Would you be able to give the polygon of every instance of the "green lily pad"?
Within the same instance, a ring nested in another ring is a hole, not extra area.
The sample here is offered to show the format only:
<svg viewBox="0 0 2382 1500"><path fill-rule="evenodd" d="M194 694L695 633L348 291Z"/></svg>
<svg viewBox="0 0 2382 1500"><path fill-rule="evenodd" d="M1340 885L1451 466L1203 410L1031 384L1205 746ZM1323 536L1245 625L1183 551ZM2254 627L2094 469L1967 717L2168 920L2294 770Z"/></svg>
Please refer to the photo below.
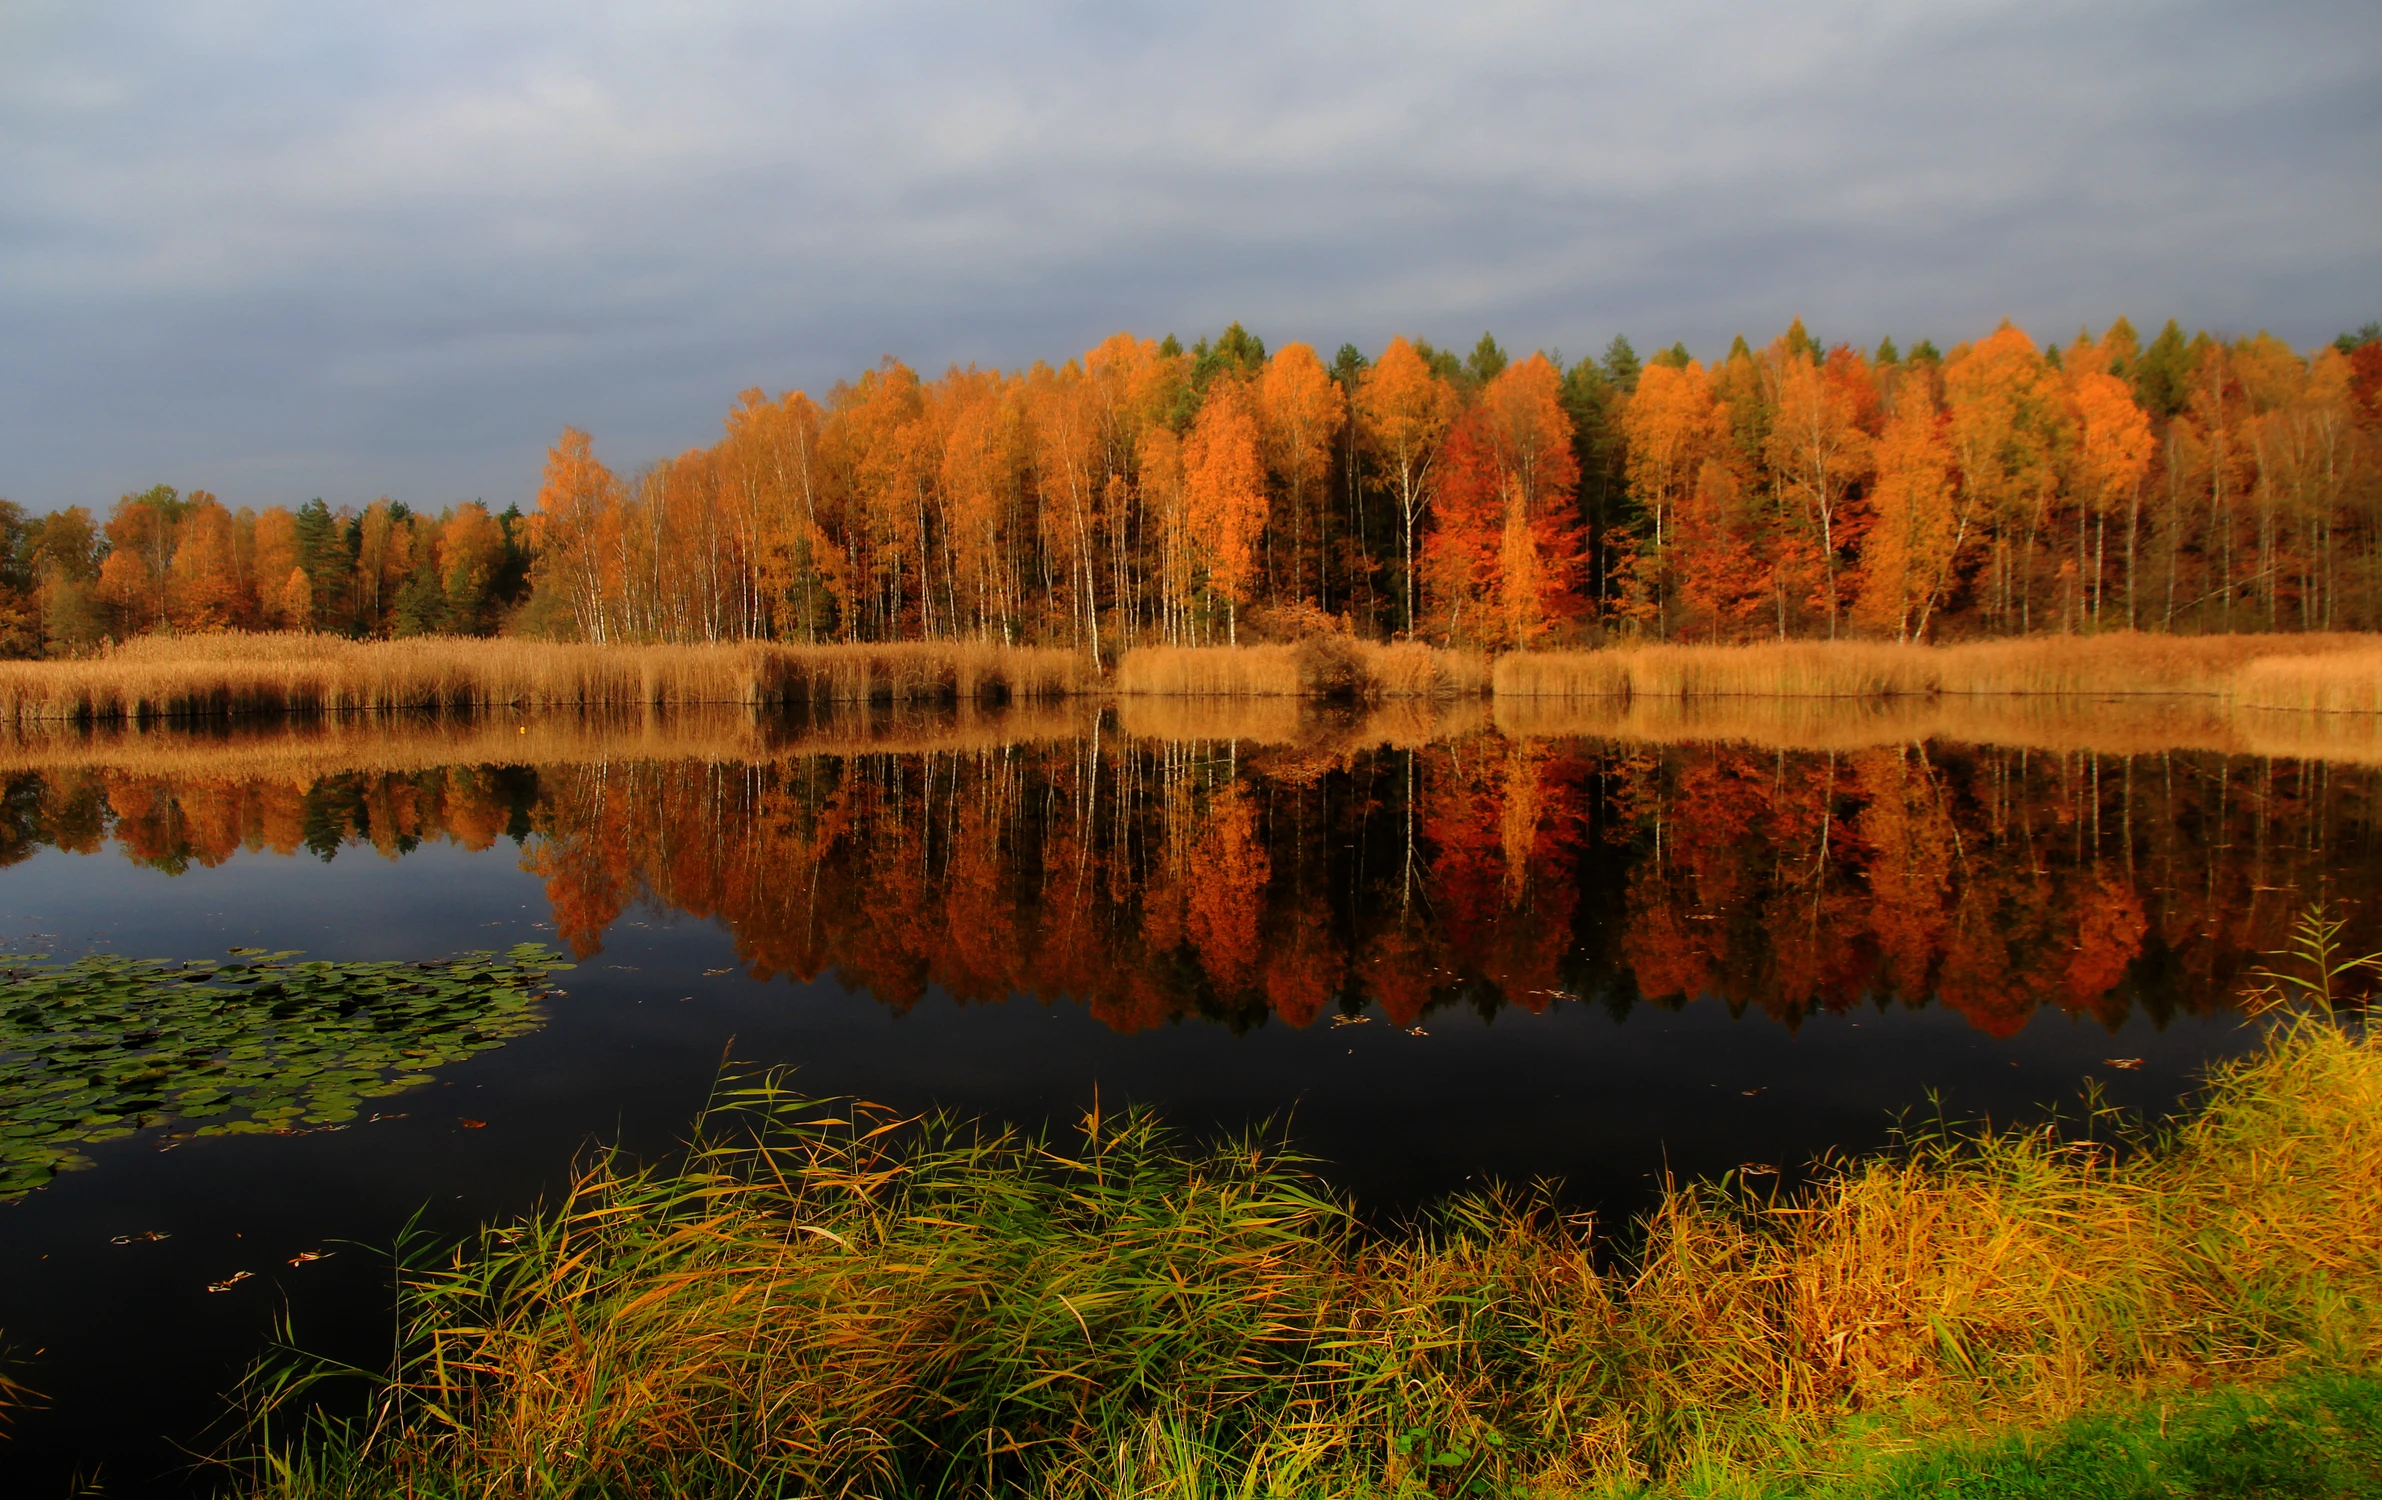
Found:
<svg viewBox="0 0 2382 1500"><path fill-rule="evenodd" d="M241 948L234 962L135 959L103 953L61 965L21 955L0 955L0 1202L39 1188L56 1173L93 1165L74 1148L177 1120L204 1121L197 1135L247 1134L353 1120L361 1099L384 1097L431 1081L430 1070L500 1045L541 1025L549 972L571 966L537 945L518 945L501 958L484 952L421 962L333 963Z"/></svg>

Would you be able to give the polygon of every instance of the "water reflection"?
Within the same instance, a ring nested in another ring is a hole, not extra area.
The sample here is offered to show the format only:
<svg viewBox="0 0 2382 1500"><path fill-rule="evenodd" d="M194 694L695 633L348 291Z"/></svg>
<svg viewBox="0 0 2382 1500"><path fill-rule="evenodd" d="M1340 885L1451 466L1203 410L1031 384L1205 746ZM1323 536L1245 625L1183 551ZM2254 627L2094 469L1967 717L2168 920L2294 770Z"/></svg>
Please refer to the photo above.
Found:
<svg viewBox="0 0 2382 1500"><path fill-rule="evenodd" d="M2373 768L2200 750L2125 754L1917 741L1814 750L1677 740L1510 737L1480 725L1417 724L1412 734L1273 734L1273 745L1121 733L1113 717L1091 713L1023 737L989 733L673 743L655 734L554 748L549 730L523 763L322 765L128 759L17 770L0 809L0 861L46 846L121 854L173 873L246 851L326 858L365 846L394 858L432 838L482 850L509 836L546 887L559 937L583 958L634 908L717 921L754 977L830 975L899 1008L941 991L963 1004L1067 997L1127 1033L1189 1017L1301 1027L1366 1007L1407 1028L1445 1007L1536 1012L1575 998L1614 1008L1710 998L1788 1022L1869 1002L1942 1005L2000 1036L2047 1007L2104 1021L2220 1008L2309 900L2343 901L2355 942L2382 947L2365 894L2380 887ZM481 732L467 748L487 758L507 743Z"/></svg>

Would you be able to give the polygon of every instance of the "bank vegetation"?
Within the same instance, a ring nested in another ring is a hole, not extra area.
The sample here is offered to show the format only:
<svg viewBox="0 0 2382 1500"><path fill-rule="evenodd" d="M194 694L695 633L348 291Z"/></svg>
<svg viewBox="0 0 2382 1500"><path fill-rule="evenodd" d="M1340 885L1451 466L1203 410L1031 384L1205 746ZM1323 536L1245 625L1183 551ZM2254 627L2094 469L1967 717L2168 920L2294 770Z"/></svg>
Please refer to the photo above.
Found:
<svg viewBox="0 0 2382 1500"><path fill-rule="evenodd" d="M406 1284L404 1354L360 1421L281 1430L247 1471L249 1494L281 1500L374 1495L1033 1493L1067 1495L1571 1493L1838 1471L1931 1435L2038 1431L2074 1416L2202 1387L2251 1385L2308 1368L2368 1369L2382 1349L2382 1040L2330 1018L2355 970L2309 925L2291 986L2313 1009L2213 1075L2190 1114L2149 1135L2018 1127L1912 1136L1898 1152L1839 1165L1788 1191L1769 1164L1670 1189L1620 1236L1540 1193L1488 1189L1401 1230L1368 1227L1295 1154L1259 1140L1193 1148L1146 1116L1092 1114L1062 1137L794 1097L770 1082L729 1092L683 1163L663 1169L598 1155L553 1208L497 1229ZM266 1408L306 1388L291 1376L259 1384Z"/></svg>
<svg viewBox="0 0 2382 1500"><path fill-rule="evenodd" d="M1381 644L1326 630L1286 644L1134 647L1103 675L1086 656L1057 648L956 641L800 646L768 642L620 645L445 637L366 641L298 631L145 636L77 659L0 662L0 724L95 723L272 714L325 715L551 709L645 712L719 706L815 710L854 705L1001 704L1114 694L1117 698L1415 700L1689 701L1750 698L1843 700L2199 697L2235 710L2363 714L2382 712L2382 635L2328 634L2174 637L2135 633L1980 642L1942 647L1847 641L1483 653L1406 641Z"/></svg>

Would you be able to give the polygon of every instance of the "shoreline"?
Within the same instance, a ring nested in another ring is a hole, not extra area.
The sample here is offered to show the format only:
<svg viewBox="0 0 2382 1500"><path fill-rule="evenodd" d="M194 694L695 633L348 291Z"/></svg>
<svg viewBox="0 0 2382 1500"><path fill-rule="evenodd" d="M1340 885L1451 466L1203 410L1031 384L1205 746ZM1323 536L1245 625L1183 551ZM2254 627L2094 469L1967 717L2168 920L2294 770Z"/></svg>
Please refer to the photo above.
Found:
<svg viewBox="0 0 2382 1500"><path fill-rule="evenodd" d="M1927 645L1842 641L1733 646L1631 645L1590 650L1483 653L1325 635L1295 644L1128 648L1106 673L1068 649L951 641L805 646L774 643L608 646L471 638L358 641L319 635L230 634L141 638L96 657L0 663L0 725L142 723L155 720L547 709L830 708L853 705L1011 704L1093 700L1286 698L1365 703L1472 700L1575 703L1720 700L1841 701L2152 698L2213 700L2228 709L2359 716L2382 714L2382 635L2153 636L2127 633Z"/></svg>
<svg viewBox="0 0 2382 1500"><path fill-rule="evenodd" d="M1277 1493L1395 1493L1442 1478L1485 1493L1703 1493L1715 1478L1748 1495L2016 1445L2168 1400L2260 1400L2333 1370L2359 1379L2376 1357L2378 1039L2313 1014L2277 1023L2258 1052L2215 1069L2200 1096L2164 1126L1925 1133L1785 1191L1766 1167L1666 1188L1661 1203L1618 1237L1532 1193L1495 1190L1448 1202L1401 1231L1369 1230L1296 1153L1257 1140L1194 1146L1144 1115L1090 1116L1056 1140L953 1117L903 1121L864 1105L800 1098L767 1077L727 1089L683 1165L657 1169L600 1153L560 1204L481 1235L406 1285L404 1350L368 1424L322 1419L249 1461L247 1494L303 1500L409 1486L464 1493L531 1466L561 1487L704 1491L762 1477L802 1492L1208 1493L1168 1466L1185 1458Z"/></svg>

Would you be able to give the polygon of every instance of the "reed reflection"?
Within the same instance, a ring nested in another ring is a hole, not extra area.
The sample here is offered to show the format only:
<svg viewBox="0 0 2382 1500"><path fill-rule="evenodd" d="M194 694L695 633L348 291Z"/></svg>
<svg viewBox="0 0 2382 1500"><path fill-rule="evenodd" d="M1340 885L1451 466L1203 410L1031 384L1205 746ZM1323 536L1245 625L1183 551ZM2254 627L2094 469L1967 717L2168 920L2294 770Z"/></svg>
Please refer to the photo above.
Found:
<svg viewBox="0 0 2382 1500"><path fill-rule="evenodd" d="M53 768L9 780L0 858L106 847L172 873L216 864L242 850L323 857L366 846L392 858L431 838L481 850L510 835L546 888L559 937L584 958L632 908L668 910L720 923L753 977L831 978L904 1008L939 990L962 1003L1073 999L1122 1032L1190 1018L1300 1026L1370 1006L1393 1025L1416 1026L1443 1007L1537 1012L1565 1000L1676 1005L1703 998L1789 1022L1870 1003L1945 1004L1991 1035L2010 1035L2045 1008L2116 1022L2220 1007L2308 900L2343 900L2356 942L2382 947L2364 892L2382 888L2373 768L2195 752L2123 756L1913 743L1828 752L1472 735L1397 749L1125 738L1096 732L1050 742L694 759L660 756L358 772L303 778Z"/></svg>

